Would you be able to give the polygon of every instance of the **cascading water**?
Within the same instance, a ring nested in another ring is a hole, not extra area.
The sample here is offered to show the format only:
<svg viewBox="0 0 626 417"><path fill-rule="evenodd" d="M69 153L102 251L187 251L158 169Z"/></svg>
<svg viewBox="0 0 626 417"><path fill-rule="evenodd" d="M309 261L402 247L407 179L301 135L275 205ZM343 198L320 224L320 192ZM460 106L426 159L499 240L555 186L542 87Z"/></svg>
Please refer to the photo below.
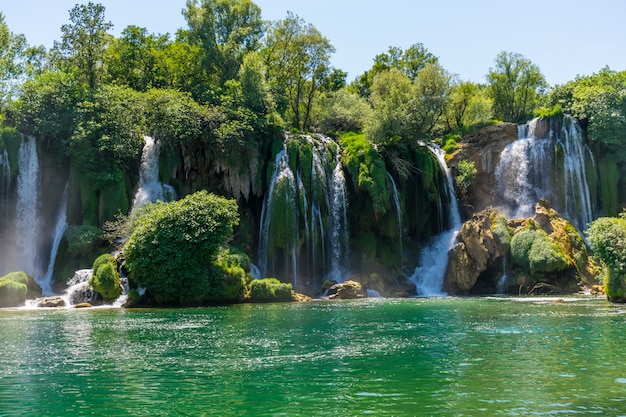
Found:
<svg viewBox="0 0 626 417"><path fill-rule="evenodd" d="M436 156L442 170L446 175L445 198L449 201L448 214L448 230L441 233L433 239L429 245L421 252L419 265L409 279L417 286L417 292L419 296L444 296L443 287L449 251L453 246L455 242L457 234L461 227L461 222L458 205L454 191L452 175L445 161L444 153L439 147L431 146L430 148L434 155Z"/></svg>
<svg viewBox="0 0 626 417"><path fill-rule="evenodd" d="M170 201L176 199L176 193L172 186L159 182L159 165L160 143L156 141L150 136L144 136L145 145L142 151L140 177L140 185L135 195L133 203L133 208L142 206L148 202L163 201Z"/></svg>
<svg viewBox="0 0 626 417"><path fill-rule="evenodd" d="M291 281L297 289L316 289L322 277L342 282L348 271L349 258L348 253L347 201L345 180L336 144L328 138L321 136L301 136L296 139L286 138L283 149L276 155L274 169L263 205L260 223L258 261L260 276L273 276Z"/></svg>
<svg viewBox="0 0 626 417"><path fill-rule="evenodd" d="M8 153L5 149L0 155L0 224L5 220L8 215L9 207L9 193L11 182L11 168Z"/></svg>
<svg viewBox="0 0 626 417"><path fill-rule="evenodd" d="M34 277L40 276L39 263L39 220L38 216L39 198L39 165L36 141L34 137L25 137L22 142L18 153L19 169L17 180L17 194L16 245L18 250L17 263L19 269Z"/></svg>
<svg viewBox="0 0 626 417"><path fill-rule="evenodd" d="M399 193L397 188L396 183L391 174L387 172L387 176L391 185L392 193L393 200L396 211L398 227L398 235L399 245L400 259L403 259L403 254L404 250L403 245L403 227L402 210L400 202Z"/></svg>
<svg viewBox="0 0 626 417"><path fill-rule="evenodd" d="M594 165L592 153L584 142L582 131L574 119L566 115L562 121L535 119L518 127L518 139L508 145L501 154L495 173L497 179L496 200L508 217L528 217L534 215L534 206L539 199L547 199L557 211L571 220L579 230L585 229L587 223L593 219L593 207L586 172L586 163L589 159Z"/></svg>
<svg viewBox="0 0 626 417"><path fill-rule="evenodd" d="M61 240L67 229L67 208L68 190L69 182L65 189L61 201L53 234L52 244L48 263L46 272L43 278L38 283L42 289L42 295L47 296L53 294L52 287L52 280L56 258Z"/></svg>

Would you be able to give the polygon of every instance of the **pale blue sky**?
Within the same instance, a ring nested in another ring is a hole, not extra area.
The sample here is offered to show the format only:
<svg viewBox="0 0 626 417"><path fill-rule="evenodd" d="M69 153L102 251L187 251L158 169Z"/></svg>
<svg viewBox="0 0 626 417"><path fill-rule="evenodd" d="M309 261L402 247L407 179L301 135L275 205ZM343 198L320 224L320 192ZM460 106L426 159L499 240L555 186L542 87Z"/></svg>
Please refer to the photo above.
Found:
<svg viewBox="0 0 626 417"><path fill-rule="evenodd" d="M427 1L405 0L256 0L266 20L284 19L288 9L316 27L335 45L336 51L331 60L334 67L348 72L348 82L371 67L373 58L391 46L398 46L404 49L414 43L420 42L439 58L444 67L464 80L483 82L498 53L505 50L520 53L538 65L550 85L562 84L580 75L589 75L608 65L613 70L626 70L626 0L527 0L523 1L469 0L436 0ZM49 46L60 37L60 27L69 21L69 10L80 0L0 0L0 7L11 30L15 33L23 33L31 44ZM106 18L114 24L114 34L119 34L124 27L131 24L147 28L152 33L173 33L186 25L181 13L186 0L92 0L106 6Z"/></svg>

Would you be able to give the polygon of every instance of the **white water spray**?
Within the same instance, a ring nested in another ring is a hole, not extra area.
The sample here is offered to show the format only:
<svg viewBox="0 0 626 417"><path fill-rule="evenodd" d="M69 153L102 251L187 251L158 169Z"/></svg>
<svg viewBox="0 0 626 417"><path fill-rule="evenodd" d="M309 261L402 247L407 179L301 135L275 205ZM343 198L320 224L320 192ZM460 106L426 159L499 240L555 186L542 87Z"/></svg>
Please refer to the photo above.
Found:
<svg viewBox="0 0 626 417"><path fill-rule="evenodd" d="M39 165L36 141L34 137L25 137L22 142L18 153L19 169L17 180L17 208L16 231L16 242L18 250L17 263L20 270L36 278L41 274L38 267L39 257L38 243L39 223L38 215L39 199Z"/></svg>
<svg viewBox="0 0 626 417"><path fill-rule="evenodd" d="M144 136L145 144L142 153L140 175L140 185L135 195L133 203L133 208L141 206L149 202L164 201L173 201L176 197L176 193L172 186L159 182L159 164L160 144L149 136Z"/></svg>
<svg viewBox="0 0 626 417"><path fill-rule="evenodd" d="M65 188L61 201L53 234L52 244L48 263L46 272L43 278L38 283L42 289L42 295L47 296L53 294L52 287L52 280L56 258L61 240L67 229L67 208L68 190L69 182Z"/></svg>
<svg viewBox="0 0 626 417"><path fill-rule="evenodd" d="M456 198L454 191L452 175L445 161L445 154L439 147L431 146L430 148L436 157L443 171L446 175L446 184L447 196L450 202L448 209L448 225L449 229L435 237L427 247L421 252L419 265L409 279L417 286L417 292L419 296L444 296L447 294L443 291L443 287L448 258L448 253L455 243L457 234L461 226L461 221Z"/></svg>

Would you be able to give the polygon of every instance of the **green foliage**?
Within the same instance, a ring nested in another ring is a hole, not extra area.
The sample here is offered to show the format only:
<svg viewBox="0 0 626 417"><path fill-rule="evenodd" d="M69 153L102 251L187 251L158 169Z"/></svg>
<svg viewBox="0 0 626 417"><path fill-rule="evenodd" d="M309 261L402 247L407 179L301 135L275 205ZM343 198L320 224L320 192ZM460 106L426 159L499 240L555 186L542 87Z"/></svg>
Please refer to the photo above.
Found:
<svg viewBox="0 0 626 417"><path fill-rule="evenodd" d="M616 159L614 154L608 153L597 163L599 175L602 206L603 212L610 216L616 216L619 211L619 195L618 188L620 177L620 171L617 164Z"/></svg>
<svg viewBox="0 0 626 417"><path fill-rule="evenodd" d="M0 307L15 307L24 305L26 299L29 277L23 272L12 272L0 277Z"/></svg>
<svg viewBox="0 0 626 417"><path fill-rule="evenodd" d="M475 179L477 172L474 161L468 160L462 160L457 163L456 170L456 174L454 178L455 182L462 194L466 193L468 189L471 185Z"/></svg>
<svg viewBox="0 0 626 417"><path fill-rule="evenodd" d="M258 280L253 280L250 284L250 290L248 298L250 302L270 302L291 301L292 297L292 284L281 283L277 278L265 278Z"/></svg>
<svg viewBox="0 0 626 417"><path fill-rule="evenodd" d="M117 298L121 294L120 277L117 268L117 263L114 257L109 254L103 254L95 260L92 268L93 274L88 283L106 300L112 300Z"/></svg>
<svg viewBox="0 0 626 417"><path fill-rule="evenodd" d="M542 229L527 228L516 233L512 238L510 243L512 257L514 261L532 275L553 273L565 269L568 265L567 259L563 254L558 246L549 237Z"/></svg>
<svg viewBox="0 0 626 417"><path fill-rule="evenodd" d="M342 133L352 131L361 131L366 122L371 116L371 108L367 100L347 88L343 88L321 97L321 113L317 123L320 131L328 133Z"/></svg>
<svg viewBox="0 0 626 417"><path fill-rule="evenodd" d="M131 89L112 86L106 86L96 92L90 100L82 102L79 107L79 121L70 139L68 154L77 168L86 175L94 190L101 190L110 185L118 183L121 173L140 155L144 142L141 133L141 126L143 125L140 96Z"/></svg>
<svg viewBox="0 0 626 417"><path fill-rule="evenodd" d="M495 58L495 68L491 68L487 78L489 84L490 94L493 100L495 117L510 122L522 122L530 115L537 103L538 97L547 85L544 77L541 73L539 67L520 54L503 51Z"/></svg>
<svg viewBox="0 0 626 417"><path fill-rule="evenodd" d="M17 125L19 130L31 134L47 143L47 148L53 150L60 155L64 155L77 122L77 103L84 98L85 91L71 74L58 71L47 71L25 82L21 87L21 93L19 99L14 103Z"/></svg>
<svg viewBox="0 0 626 417"><path fill-rule="evenodd" d="M390 188L387 184L387 173L384 162L376 150L366 138L364 134L357 134L350 132L341 136L340 142L343 149L342 159L343 165L347 168L355 188L366 193L371 199L374 212L377 216L381 216L385 214L389 208L391 193Z"/></svg>
<svg viewBox="0 0 626 417"><path fill-rule="evenodd" d="M70 24L65 24L61 26L62 38L61 42L55 42L54 48L55 60L57 64L68 72L73 72L79 80L92 89L97 87L102 78L104 70L104 59L107 46L111 38L108 32L113 26L110 22L105 21L105 7L100 4L90 2L85 5L76 4L74 8L70 10Z"/></svg>
<svg viewBox="0 0 626 417"><path fill-rule="evenodd" d="M175 148L180 145L203 139L207 134L206 130L208 124L217 118L216 113L194 101L189 94L167 89L152 89L144 95L146 114L146 130L169 148Z"/></svg>
<svg viewBox="0 0 626 417"><path fill-rule="evenodd" d="M541 118L562 118L563 114L563 110L560 104L557 103L553 106L549 107L541 107L533 110L533 116Z"/></svg>
<svg viewBox="0 0 626 417"><path fill-rule="evenodd" d="M102 233L101 229L95 226L85 224L83 225L69 225L66 233L66 237L68 244L68 251L71 256L83 256L91 254L101 242Z"/></svg>
<svg viewBox="0 0 626 417"><path fill-rule="evenodd" d="M456 134L455 137L450 137L445 140L445 144L442 148L445 152L446 154L450 154L457 150L458 146L457 141L458 137Z"/></svg>
<svg viewBox="0 0 626 417"><path fill-rule="evenodd" d="M288 12L286 18L271 25L266 36L265 47L262 52L267 72L270 87L277 102L278 110L285 115L291 126L303 131L307 131L312 120L312 113L314 101L319 88L330 73L330 55L334 52L334 48L326 38L311 24L307 24L295 14Z"/></svg>
<svg viewBox="0 0 626 417"><path fill-rule="evenodd" d="M4 105L14 92L15 80L19 77L26 71L24 59L26 54L27 44L26 39L24 35L12 33L6 24L4 14L0 13L0 105Z"/></svg>
<svg viewBox="0 0 626 417"><path fill-rule="evenodd" d="M239 219L236 202L219 197L200 190L178 201L163 203L150 204L143 207L134 223L134 228L130 237L124 248L129 276L138 286L146 288L156 302L163 304L196 304L205 301L219 301L226 291L226 284L222 278L215 273L212 267L220 247L232 232Z"/></svg>
<svg viewBox="0 0 626 417"><path fill-rule="evenodd" d="M605 282L605 291L609 300L622 302L626 301L626 218L623 212L619 218L611 217L602 217L597 219L590 223L589 227L585 232L592 251L592 256L608 268L608 272Z"/></svg>

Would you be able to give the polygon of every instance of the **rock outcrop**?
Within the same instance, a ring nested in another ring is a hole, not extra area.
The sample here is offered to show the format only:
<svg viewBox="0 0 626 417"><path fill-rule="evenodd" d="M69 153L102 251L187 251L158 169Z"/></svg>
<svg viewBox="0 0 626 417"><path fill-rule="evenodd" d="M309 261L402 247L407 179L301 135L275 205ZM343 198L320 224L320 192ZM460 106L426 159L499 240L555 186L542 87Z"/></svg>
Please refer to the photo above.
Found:
<svg viewBox="0 0 626 417"><path fill-rule="evenodd" d="M493 191L496 187L496 180L494 173L503 149L510 143L516 140L518 135L518 126L510 122L484 127L473 134L465 137L447 163L454 172L457 163L462 160L473 161L477 170L475 178L462 199L466 212L472 213L481 211L493 205Z"/></svg>
<svg viewBox="0 0 626 417"><path fill-rule="evenodd" d="M576 292L581 285L593 285L598 268L588 255L585 243L579 233L570 222L560 216L550 206L549 202L542 200L535 206L535 213L532 218L507 220L498 210L489 208L473 215L471 219L464 223L458 236L458 242L450 252L445 288L449 294L483 294L503 291L507 293L526 293L535 291L540 288L553 290L559 292ZM507 279L502 280L504 273Z"/></svg>
<svg viewBox="0 0 626 417"><path fill-rule="evenodd" d="M328 289L328 293L327 295L329 299L353 299L366 298L367 294L360 283L356 281L348 280L343 283L339 283L335 284Z"/></svg>

